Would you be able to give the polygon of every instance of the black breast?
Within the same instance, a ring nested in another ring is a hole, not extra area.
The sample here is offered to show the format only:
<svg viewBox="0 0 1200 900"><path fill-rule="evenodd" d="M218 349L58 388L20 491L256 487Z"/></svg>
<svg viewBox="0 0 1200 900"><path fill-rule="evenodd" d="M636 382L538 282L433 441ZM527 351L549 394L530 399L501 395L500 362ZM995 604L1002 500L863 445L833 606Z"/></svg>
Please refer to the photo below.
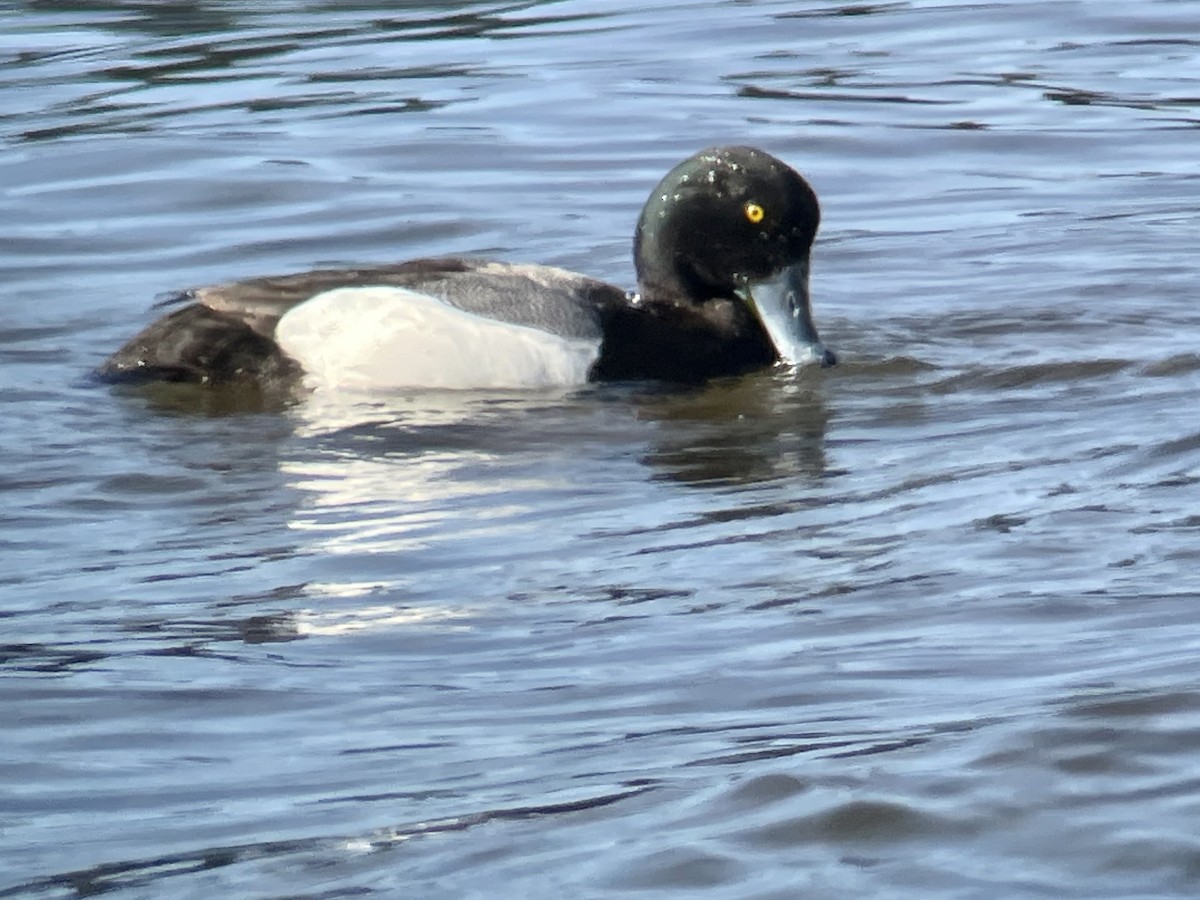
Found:
<svg viewBox="0 0 1200 900"><path fill-rule="evenodd" d="M769 338L744 304L730 300L710 300L702 304L663 302L624 302L604 308L601 313L604 335L600 356L592 371L592 379L599 380L655 379L679 382L699 382L712 377L737 374L771 365L779 358Z"/></svg>

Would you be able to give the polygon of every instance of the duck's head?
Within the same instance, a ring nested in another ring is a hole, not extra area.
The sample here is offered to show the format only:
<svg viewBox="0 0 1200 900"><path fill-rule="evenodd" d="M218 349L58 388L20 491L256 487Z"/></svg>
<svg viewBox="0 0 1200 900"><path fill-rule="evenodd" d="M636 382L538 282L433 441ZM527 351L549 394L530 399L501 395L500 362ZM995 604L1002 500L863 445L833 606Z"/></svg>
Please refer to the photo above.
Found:
<svg viewBox="0 0 1200 900"><path fill-rule="evenodd" d="M816 363L832 366L837 359L821 342L810 311L809 270L811 249L821 216L815 193L803 177L767 152L747 147L716 147L701 152L672 168L652 192L642 212L635 237L635 260L641 294L700 304L720 298L747 304L773 345L780 360L793 364Z"/></svg>

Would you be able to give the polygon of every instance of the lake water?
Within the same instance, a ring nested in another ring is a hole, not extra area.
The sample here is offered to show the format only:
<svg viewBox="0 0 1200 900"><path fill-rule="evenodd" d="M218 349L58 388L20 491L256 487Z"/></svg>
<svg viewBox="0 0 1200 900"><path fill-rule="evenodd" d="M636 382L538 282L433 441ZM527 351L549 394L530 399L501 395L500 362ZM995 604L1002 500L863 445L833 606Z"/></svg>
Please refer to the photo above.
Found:
<svg viewBox="0 0 1200 900"><path fill-rule="evenodd" d="M1200 3L1176 0L1109 2L463 2L12 0L0 19L0 898L685 897L1075 898L1193 896L1200 890L1200 264ZM92 383L88 372L147 320L158 292L235 277L457 252L562 265L631 286L631 229L648 190L673 163L712 143L761 145L806 173L823 201L813 280L815 318L844 364L828 371L768 372L691 389L618 384L561 394L464 394L323 398L278 410L203 391L119 392Z"/></svg>

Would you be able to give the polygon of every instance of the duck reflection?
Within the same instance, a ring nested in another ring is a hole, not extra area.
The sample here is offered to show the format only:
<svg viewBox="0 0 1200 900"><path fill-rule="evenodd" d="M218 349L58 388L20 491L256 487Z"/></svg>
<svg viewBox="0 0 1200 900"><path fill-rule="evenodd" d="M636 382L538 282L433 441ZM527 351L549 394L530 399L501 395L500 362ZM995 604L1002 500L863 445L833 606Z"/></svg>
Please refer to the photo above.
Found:
<svg viewBox="0 0 1200 900"><path fill-rule="evenodd" d="M747 485L787 478L816 478L826 473L826 429L830 417L824 394L826 373L804 371L797 374L769 372L714 382L695 392L642 396L637 402L639 416L660 423L652 447L642 459L661 477L696 486Z"/></svg>
<svg viewBox="0 0 1200 900"><path fill-rule="evenodd" d="M645 538L689 521L714 523L762 517L765 502L791 513L798 496L826 473L827 373L778 371L684 388L643 384L596 386L572 392L539 394L446 392L398 396L314 394L271 414L245 414L257 398L234 397L216 404L210 393L169 392L146 401L151 407L218 416L195 430L222 435L237 462L269 467L274 475L260 480L277 500L248 513L265 549L254 568L280 587L215 600L218 618L190 615L187 621L154 621L147 638L200 644L233 639L252 644L344 635L378 628L464 629L498 602L556 591L606 590L630 583L628 556L644 546ZM272 422L272 441L256 440L250 453L250 436ZM255 553L238 556L243 568Z"/></svg>

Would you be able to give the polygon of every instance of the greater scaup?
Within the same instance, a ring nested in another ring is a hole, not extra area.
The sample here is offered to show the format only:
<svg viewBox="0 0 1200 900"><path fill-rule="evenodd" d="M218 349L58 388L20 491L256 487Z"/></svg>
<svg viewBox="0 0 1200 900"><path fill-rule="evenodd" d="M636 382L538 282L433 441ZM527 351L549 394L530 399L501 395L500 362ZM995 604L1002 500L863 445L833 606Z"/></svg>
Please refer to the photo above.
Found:
<svg viewBox="0 0 1200 900"><path fill-rule="evenodd" d="M816 195L802 176L767 152L747 147L719 147L703 151L674 167L652 192L641 213L633 242L638 288L631 294L604 282L557 268L452 258L416 260L392 265L249 279L185 291L164 302L183 305L147 327L100 366L99 374L110 381L176 381L214 383L303 379L312 386L487 388L567 385L592 380L653 379L689 382L766 367L777 362L835 364L835 356L822 345L811 317L808 284L810 252L820 217Z"/></svg>

